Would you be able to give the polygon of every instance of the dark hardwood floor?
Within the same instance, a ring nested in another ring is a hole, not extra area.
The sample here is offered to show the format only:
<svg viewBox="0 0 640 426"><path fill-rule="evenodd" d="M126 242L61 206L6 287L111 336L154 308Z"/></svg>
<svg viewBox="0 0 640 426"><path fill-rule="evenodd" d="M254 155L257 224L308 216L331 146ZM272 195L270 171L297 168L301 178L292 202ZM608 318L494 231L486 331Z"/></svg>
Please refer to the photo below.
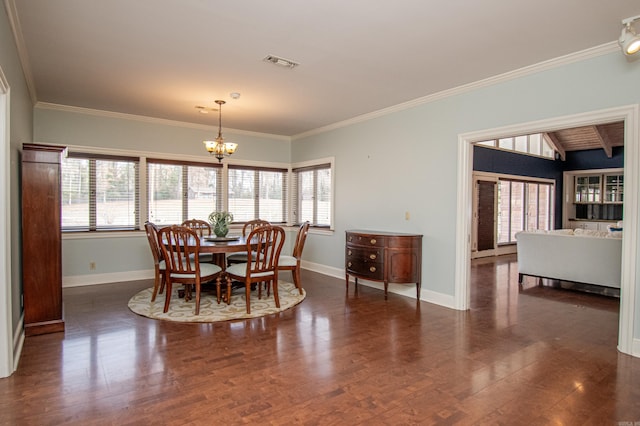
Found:
<svg viewBox="0 0 640 426"><path fill-rule="evenodd" d="M386 301L382 291L363 286L345 293L344 281L305 271L301 275L308 297L299 305L279 315L238 322L196 325L154 321L132 314L127 307L129 297L153 282L134 282L64 289L66 333L27 337L18 369L11 377L0 380L0 423L13 425L272 424L393 424L616 425L640 422L640 360L616 352L619 301L615 298L548 287L538 287L534 279L526 279L522 289L518 287L516 261L508 257L497 260L473 261L472 309L463 313L390 293Z"/></svg>

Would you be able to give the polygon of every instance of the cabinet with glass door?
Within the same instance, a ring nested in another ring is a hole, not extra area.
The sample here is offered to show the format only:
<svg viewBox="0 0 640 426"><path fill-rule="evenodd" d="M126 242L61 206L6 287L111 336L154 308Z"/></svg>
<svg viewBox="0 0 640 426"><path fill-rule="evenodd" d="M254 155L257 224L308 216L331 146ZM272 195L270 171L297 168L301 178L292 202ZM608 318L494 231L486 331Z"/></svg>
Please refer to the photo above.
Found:
<svg viewBox="0 0 640 426"><path fill-rule="evenodd" d="M623 202L623 183L624 183L622 174L604 174L604 203L611 203L618 204Z"/></svg>
<svg viewBox="0 0 640 426"><path fill-rule="evenodd" d="M601 175L587 175L585 176L575 176L575 203L601 203Z"/></svg>

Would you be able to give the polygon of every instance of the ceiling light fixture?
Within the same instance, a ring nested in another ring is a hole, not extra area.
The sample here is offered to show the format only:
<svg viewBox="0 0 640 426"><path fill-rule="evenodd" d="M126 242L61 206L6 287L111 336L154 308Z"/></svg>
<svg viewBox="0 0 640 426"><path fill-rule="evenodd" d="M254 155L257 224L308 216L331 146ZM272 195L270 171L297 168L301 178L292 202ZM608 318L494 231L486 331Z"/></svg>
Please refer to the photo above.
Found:
<svg viewBox="0 0 640 426"><path fill-rule="evenodd" d="M229 156L234 153L238 145L235 143L228 142L224 142L221 129L221 112L222 106L226 102L222 100L215 100L215 103L219 105L218 112L219 110L219 126L218 135L215 140L209 140L203 141L206 149L210 154L215 156L220 163L225 156Z"/></svg>
<svg viewBox="0 0 640 426"><path fill-rule="evenodd" d="M623 52L627 56L631 56L637 54L640 50L640 35L638 35L633 27L634 22L640 19L640 15L632 17L622 20L623 29L620 37L619 42Z"/></svg>

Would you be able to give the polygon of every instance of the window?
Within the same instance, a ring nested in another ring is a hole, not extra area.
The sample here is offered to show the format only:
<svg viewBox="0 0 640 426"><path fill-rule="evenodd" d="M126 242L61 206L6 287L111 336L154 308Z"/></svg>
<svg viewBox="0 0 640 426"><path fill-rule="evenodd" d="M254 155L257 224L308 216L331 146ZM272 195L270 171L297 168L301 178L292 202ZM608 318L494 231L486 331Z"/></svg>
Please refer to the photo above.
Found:
<svg viewBox="0 0 640 426"><path fill-rule="evenodd" d="M228 169L228 209L234 216L234 222L245 222L256 219L266 220L272 223L287 223L287 181L288 169L261 168L230 165Z"/></svg>
<svg viewBox="0 0 640 426"><path fill-rule="evenodd" d="M160 226L179 224L188 219L207 220L212 211L230 211L234 216L234 224L256 219L263 219L275 224L292 225L308 220L316 227L332 227L333 201L332 158L301 163L293 172L289 165L258 165L220 164L188 159L153 158L112 154L98 150L94 152L77 152L70 147L68 157L63 159L61 180L62 192L62 232L86 231L139 230L146 219ZM291 190L293 183L298 190Z"/></svg>
<svg viewBox="0 0 640 426"><path fill-rule="evenodd" d="M478 142L476 144L482 146L501 149L531 155L552 159L555 159L555 152L546 140L542 133L537 133L535 134L525 135Z"/></svg>
<svg viewBox="0 0 640 426"><path fill-rule="evenodd" d="M507 244L516 242L515 234L520 231L537 229L548 230L553 228L553 213L554 205L553 201L554 185L549 183L504 179L500 178L498 188L498 244Z"/></svg>
<svg viewBox="0 0 640 426"><path fill-rule="evenodd" d="M220 195L222 186L221 177L222 166L217 164L209 165L205 163L191 163L149 159L147 175L148 199L148 216L149 220L159 225L179 224L188 219L199 219L208 221L208 217L211 212L223 209L222 199Z"/></svg>
<svg viewBox="0 0 640 426"><path fill-rule="evenodd" d="M139 201L138 196L139 190L138 185L139 179L138 158L100 156L77 153L71 153L62 162L62 231L84 231L138 229Z"/></svg>
<svg viewBox="0 0 640 426"><path fill-rule="evenodd" d="M295 223L301 223L308 220L312 226L321 227L331 227L332 223L332 171L331 164L321 164L318 165L293 169L293 182L294 186L293 193L294 198L293 205L293 219Z"/></svg>

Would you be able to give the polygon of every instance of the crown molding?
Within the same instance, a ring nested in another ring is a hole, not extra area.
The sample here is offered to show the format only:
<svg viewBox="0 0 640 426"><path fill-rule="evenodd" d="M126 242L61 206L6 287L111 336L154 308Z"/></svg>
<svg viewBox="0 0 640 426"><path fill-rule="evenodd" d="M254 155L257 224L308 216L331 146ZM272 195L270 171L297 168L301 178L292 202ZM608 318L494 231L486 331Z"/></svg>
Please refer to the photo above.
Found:
<svg viewBox="0 0 640 426"><path fill-rule="evenodd" d="M156 124L210 131L217 131L219 127L215 126L158 118L118 112L102 110L44 102L37 102L33 108L61 111L87 115L128 120ZM271 134L234 129L225 127L225 133L229 133L284 141L288 142L292 139L288 136Z"/></svg>
<svg viewBox="0 0 640 426"><path fill-rule="evenodd" d="M37 93L28 57L26 46L22 34L21 26L15 4L15 0L5 0L4 3L10 25L14 39L18 55L21 65L27 88L32 104L37 103Z"/></svg>
<svg viewBox="0 0 640 426"><path fill-rule="evenodd" d="M605 44L566 55L514 70L481 80L442 91L389 107L358 116L298 134L292 136L291 140L295 140L319 134L401 111L475 90L555 68L608 54L619 50L618 42L610 42Z"/></svg>

